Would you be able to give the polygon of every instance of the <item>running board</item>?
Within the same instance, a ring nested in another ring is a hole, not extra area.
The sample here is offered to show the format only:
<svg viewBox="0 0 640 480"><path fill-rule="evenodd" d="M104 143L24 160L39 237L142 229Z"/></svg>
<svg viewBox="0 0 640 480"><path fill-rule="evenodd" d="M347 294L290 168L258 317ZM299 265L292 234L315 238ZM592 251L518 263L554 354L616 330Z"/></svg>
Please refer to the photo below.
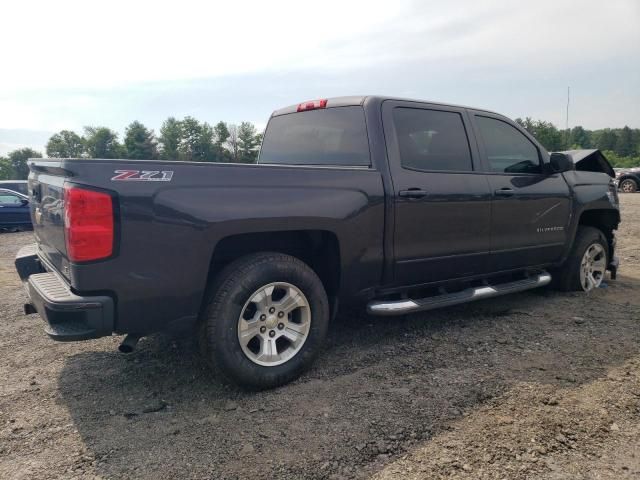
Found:
<svg viewBox="0 0 640 480"><path fill-rule="evenodd" d="M369 314L386 316L393 315L400 315L454 305L507 294L519 292L543 286L549 284L551 280L551 276L547 271L525 279L491 286L487 285L468 289L458 292L417 299L406 299L387 301L381 301L375 300L368 303L367 310Z"/></svg>

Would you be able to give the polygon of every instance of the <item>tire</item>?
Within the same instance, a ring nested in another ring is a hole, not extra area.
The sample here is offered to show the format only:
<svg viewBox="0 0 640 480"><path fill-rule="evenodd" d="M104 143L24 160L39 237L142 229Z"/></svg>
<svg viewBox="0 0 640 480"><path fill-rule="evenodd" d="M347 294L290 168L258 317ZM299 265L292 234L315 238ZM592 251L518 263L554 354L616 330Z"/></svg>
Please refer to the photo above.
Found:
<svg viewBox="0 0 640 480"><path fill-rule="evenodd" d="M564 264L555 274L555 286L561 291L583 291L587 292L599 287L605 276L609 258L608 243L603 233L597 228L585 226L579 226L570 254ZM587 258L587 252L589 257L594 257L592 263ZM587 272L591 263L591 274Z"/></svg>
<svg viewBox="0 0 640 480"><path fill-rule="evenodd" d="M279 253L266 252L248 255L233 262L221 271L209 289L199 331L199 339L201 350L209 364L225 379L247 389L258 390L273 388L288 383L303 373L311 364L318 354L326 336L330 312L327 296L321 281L312 269L295 257Z"/></svg>
<svg viewBox="0 0 640 480"><path fill-rule="evenodd" d="M619 190L625 193L634 193L638 191L638 186L637 182L632 179L628 178L619 183Z"/></svg>

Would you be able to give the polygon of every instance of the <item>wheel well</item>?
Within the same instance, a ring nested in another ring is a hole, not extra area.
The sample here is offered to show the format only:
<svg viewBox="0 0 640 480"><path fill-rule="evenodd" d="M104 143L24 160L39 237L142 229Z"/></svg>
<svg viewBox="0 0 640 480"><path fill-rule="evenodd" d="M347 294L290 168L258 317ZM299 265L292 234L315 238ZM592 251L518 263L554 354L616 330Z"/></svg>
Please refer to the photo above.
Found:
<svg viewBox="0 0 640 480"><path fill-rule="evenodd" d="M338 292L340 280L340 256L338 240L334 233L321 230L302 230L298 231L270 232L261 232L233 235L220 240L214 249L209 270L209 280L227 264L245 255L263 251L274 251L297 257L312 268L321 280L329 297L335 296Z"/></svg>
<svg viewBox="0 0 640 480"><path fill-rule="evenodd" d="M613 230L617 229L620 220L619 211L608 209L595 209L593 210L588 210L582 213L579 220L579 225L590 226L597 228L602 231L611 245L613 238Z"/></svg>

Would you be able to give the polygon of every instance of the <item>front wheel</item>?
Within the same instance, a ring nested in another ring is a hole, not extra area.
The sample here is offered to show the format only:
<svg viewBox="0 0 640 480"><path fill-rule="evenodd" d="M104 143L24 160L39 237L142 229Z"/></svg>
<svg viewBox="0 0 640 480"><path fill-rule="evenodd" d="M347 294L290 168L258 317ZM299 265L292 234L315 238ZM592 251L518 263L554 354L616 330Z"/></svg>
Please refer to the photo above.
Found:
<svg viewBox="0 0 640 480"><path fill-rule="evenodd" d="M327 331L329 320L329 309L327 296L321 281L312 269L297 258L278 253L259 253L243 257L227 266L217 277L209 292L208 303L203 316L199 339L206 359L229 380L249 389L259 389L272 388L286 383L298 377L312 362L319 352Z"/></svg>
<svg viewBox="0 0 640 480"><path fill-rule="evenodd" d="M583 291L588 292L599 287L604 279L608 263L608 243L603 233L598 228L583 226L579 226L571 252L564 265L556 274L556 285L563 291Z"/></svg>

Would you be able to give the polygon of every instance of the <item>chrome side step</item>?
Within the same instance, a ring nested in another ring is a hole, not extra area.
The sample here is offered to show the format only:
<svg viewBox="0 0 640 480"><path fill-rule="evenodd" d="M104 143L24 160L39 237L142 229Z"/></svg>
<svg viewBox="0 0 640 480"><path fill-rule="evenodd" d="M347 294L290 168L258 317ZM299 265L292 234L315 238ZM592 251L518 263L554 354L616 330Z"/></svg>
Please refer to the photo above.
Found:
<svg viewBox="0 0 640 480"><path fill-rule="evenodd" d="M551 275L545 271L534 276L521 280L505 283L471 288L458 292L445 294L419 299L406 299L386 301L374 300L368 303L367 310L369 314L386 316L393 315L400 315L464 303L532 289L549 284L551 280Z"/></svg>

